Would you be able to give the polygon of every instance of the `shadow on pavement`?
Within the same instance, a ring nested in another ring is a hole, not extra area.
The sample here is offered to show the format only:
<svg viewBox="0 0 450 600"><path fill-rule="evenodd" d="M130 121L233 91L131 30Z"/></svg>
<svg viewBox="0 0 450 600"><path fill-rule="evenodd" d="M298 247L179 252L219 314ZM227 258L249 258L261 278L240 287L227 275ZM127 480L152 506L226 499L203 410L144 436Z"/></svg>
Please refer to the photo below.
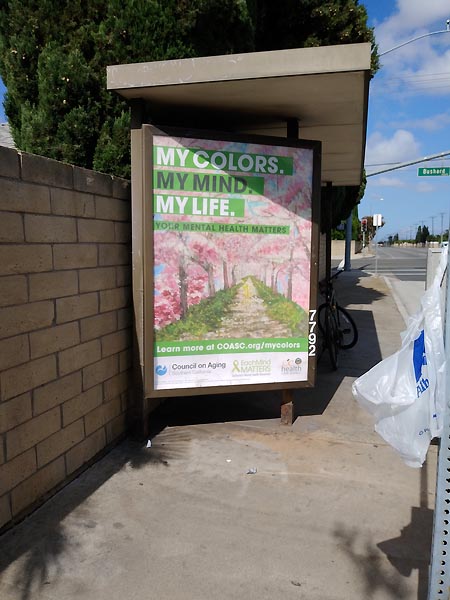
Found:
<svg viewBox="0 0 450 600"><path fill-rule="evenodd" d="M177 453L182 451L185 438L182 432L164 432L151 452L147 451L145 445L128 440L112 450L100 461L96 463L53 497L22 522L8 531L1 537L0 570L0 578L9 565L16 561L20 561L20 566L12 583L15 589L20 591L20 600L33 600L36 588L40 590L51 583L49 576L53 580L60 575L59 558L63 553L70 553L72 542L65 534L63 522L66 516L78 509L80 520L80 526L87 529L96 527L97 523L87 516L83 518L83 505L92 494L126 465L134 469L139 469L150 463L157 463L164 467L168 466Z"/></svg>

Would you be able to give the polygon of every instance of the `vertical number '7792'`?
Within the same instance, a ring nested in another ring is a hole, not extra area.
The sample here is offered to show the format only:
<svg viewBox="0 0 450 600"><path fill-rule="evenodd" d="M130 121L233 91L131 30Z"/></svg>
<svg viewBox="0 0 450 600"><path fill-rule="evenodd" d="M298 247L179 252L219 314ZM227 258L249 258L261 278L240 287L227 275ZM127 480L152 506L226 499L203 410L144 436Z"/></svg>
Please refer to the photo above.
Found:
<svg viewBox="0 0 450 600"><path fill-rule="evenodd" d="M313 309L309 309L309 324L308 347L308 356L313 357L316 355L316 348L317 336L315 331L316 327L316 318L317 310Z"/></svg>

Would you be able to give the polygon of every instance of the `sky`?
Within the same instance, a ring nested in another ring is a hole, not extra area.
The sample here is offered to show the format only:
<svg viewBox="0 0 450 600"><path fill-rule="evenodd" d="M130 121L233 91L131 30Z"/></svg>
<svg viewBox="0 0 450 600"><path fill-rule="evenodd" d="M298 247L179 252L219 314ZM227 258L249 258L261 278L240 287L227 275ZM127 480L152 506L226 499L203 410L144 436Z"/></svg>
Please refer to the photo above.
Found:
<svg viewBox="0 0 450 600"><path fill-rule="evenodd" d="M424 37L380 57L381 67L370 83L365 167L368 174L393 166L450 150L450 31ZM402 240L414 236L418 226L426 225L432 233L441 234L441 223L444 229L448 228L450 204L450 177L418 177L418 167L450 166L450 155L447 157L368 177L365 195L359 207L359 217L382 213L385 223L376 236L380 241L397 232ZM410 40L425 34L446 30L446 22L450 17L450 2L446 0L362 0L369 17L369 25L374 28L380 54Z"/></svg>
<svg viewBox="0 0 450 600"><path fill-rule="evenodd" d="M365 168L368 174L393 166L450 150L450 31L424 37L380 57L381 67L370 83ZM404 239L414 237L418 226L426 225L435 235L448 228L450 217L450 177L418 177L418 166L450 166L450 156L382 174L368 177L366 191L359 207L359 218L381 213L386 224L379 231L377 237L379 241L397 233ZM368 13L368 25L374 28L380 54L414 38L446 29L446 22L450 17L450 1L444 0L361 0ZM0 102L0 122L6 122L3 107ZM6 89L0 79L0 99Z"/></svg>

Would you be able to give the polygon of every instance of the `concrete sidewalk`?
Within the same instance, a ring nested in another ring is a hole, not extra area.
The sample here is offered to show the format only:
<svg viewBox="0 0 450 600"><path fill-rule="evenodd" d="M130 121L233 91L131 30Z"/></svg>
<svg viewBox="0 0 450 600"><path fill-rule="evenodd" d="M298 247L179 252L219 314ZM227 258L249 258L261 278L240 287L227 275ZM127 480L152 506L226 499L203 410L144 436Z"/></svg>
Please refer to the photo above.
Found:
<svg viewBox="0 0 450 600"><path fill-rule="evenodd" d="M425 600L433 515L437 446L430 447L428 462L421 471L406 467L396 453L374 432L371 418L361 410L351 395L351 382L378 361L398 349L404 324L391 292L384 279L353 271L341 274L335 285L340 302L350 309L358 325L360 339L356 347L340 354L340 370L332 373L326 354L319 361L316 388L296 392L296 420L292 428L279 425L279 394L270 393L189 398L167 401L153 418L152 446L125 441L13 530L0 538L0 598L10 600L222 600L239 599L372 600Z"/></svg>

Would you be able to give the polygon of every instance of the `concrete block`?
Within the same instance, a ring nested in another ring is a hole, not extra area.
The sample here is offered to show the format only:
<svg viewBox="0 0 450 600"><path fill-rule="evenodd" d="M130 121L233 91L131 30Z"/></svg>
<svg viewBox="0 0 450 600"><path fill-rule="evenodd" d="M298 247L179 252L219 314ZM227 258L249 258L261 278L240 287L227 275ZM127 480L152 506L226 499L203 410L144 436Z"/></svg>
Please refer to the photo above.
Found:
<svg viewBox="0 0 450 600"><path fill-rule="evenodd" d="M9 180L0 178L0 210L19 212L24 212L44 214L48 214L51 212L49 187L28 184L18 180Z"/></svg>
<svg viewBox="0 0 450 600"><path fill-rule="evenodd" d="M115 243L131 243L131 235L132 231L131 227L131 223L125 222L114 222L115 238Z"/></svg>
<svg viewBox="0 0 450 600"><path fill-rule="evenodd" d="M32 416L32 410L31 393L28 392L24 394L6 402L0 403L0 433L3 433L14 428L24 422L28 421Z"/></svg>
<svg viewBox="0 0 450 600"><path fill-rule="evenodd" d="M30 346L32 359L54 353L74 346L80 343L80 337L78 323L74 322L37 331L30 334Z"/></svg>
<svg viewBox="0 0 450 600"><path fill-rule="evenodd" d="M0 496L10 491L15 487L34 473L37 469L36 462L36 454L34 449L30 449L0 467Z"/></svg>
<svg viewBox="0 0 450 600"><path fill-rule="evenodd" d="M67 376L58 378L57 380L34 390L33 397L33 402L34 414L38 415L73 398L81 393L82 387L82 382L81 371L77 371Z"/></svg>
<svg viewBox="0 0 450 600"><path fill-rule="evenodd" d="M84 419L86 435L88 436L101 427L103 427L109 422L120 414L121 408L120 397L117 397L106 403L104 403L92 411L85 415Z"/></svg>
<svg viewBox="0 0 450 600"><path fill-rule="evenodd" d="M114 267L105 267L101 268L84 269L79 272L80 292L86 292L105 289L108 289L116 287L116 272Z"/></svg>
<svg viewBox="0 0 450 600"><path fill-rule="evenodd" d="M61 215L90 218L95 217L95 207L94 196L91 194L82 193L77 191L57 188L52 188L50 191L51 205L51 212L56 215Z"/></svg>
<svg viewBox="0 0 450 600"><path fill-rule="evenodd" d="M29 277L30 301L59 298L74 295L78 293L78 274L76 270L70 271L55 271L46 273L32 274Z"/></svg>
<svg viewBox="0 0 450 600"><path fill-rule="evenodd" d="M0 307L18 304L22 304L28 302L28 297L27 280L25 275L2 276L0 288Z"/></svg>
<svg viewBox="0 0 450 600"><path fill-rule="evenodd" d="M126 308L118 310L117 312L118 322L118 330L123 329L131 326L133 314L132 313L131 307L126 307Z"/></svg>
<svg viewBox="0 0 450 600"><path fill-rule="evenodd" d="M117 330L117 313L113 311L111 312L102 314L84 319L80 321L81 341L87 341L113 332Z"/></svg>
<svg viewBox="0 0 450 600"><path fill-rule="evenodd" d="M126 415L124 412L105 425L106 435L108 444L112 442L121 436L125 433L127 428Z"/></svg>
<svg viewBox="0 0 450 600"><path fill-rule="evenodd" d="M63 421L64 428L70 423L82 417L103 403L103 392L102 385L100 384L65 402L62 407Z"/></svg>
<svg viewBox="0 0 450 600"><path fill-rule="evenodd" d="M0 371L2 371L26 362L30 359L29 340L27 334L5 339L0 341Z"/></svg>
<svg viewBox="0 0 450 600"><path fill-rule="evenodd" d="M22 511L44 496L64 480L66 476L65 471L64 457L60 457L53 462L45 466L19 485L12 491L11 496L12 512L14 517Z"/></svg>
<svg viewBox="0 0 450 600"><path fill-rule="evenodd" d="M112 355L86 367L83 370L83 389L86 390L109 379L118 373L118 355Z"/></svg>
<svg viewBox="0 0 450 600"><path fill-rule="evenodd" d="M127 391L131 383L130 378L130 373L127 371L119 374L104 382L104 401L106 402L120 396L123 392Z"/></svg>
<svg viewBox="0 0 450 600"><path fill-rule="evenodd" d="M7 275L48 271L52 270L52 249L50 245L28 245L12 244L14 245L3 244L0 259L0 275Z"/></svg>
<svg viewBox="0 0 450 600"><path fill-rule="evenodd" d="M106 437L104 428L97 431L92 435L87 438L75 447L68 451L66 455L66 459L67 473L70 474L75 471L101 451L106 445Z"/></svg>
<svg viewBox="0 0 450 600"><path fill-rule="evenodd" d="M53 187L68 188L73 189L73 166L51 159L31 154L21 153L21 174L22 180L47 185Z"/></svg>
<svg viewBox="0 0 450 600"><path fill-rule="evenodd" d="M52 355L32 361L5 371L0 374L1 391L1 400L7 400L55 379L57 375L56 366L56 358Z"/></svg>
<svg viewBox="0 0 450 600"><path fill-rule="evenodd" d="M99 244L99 266L118 265L127 265L131 263L131 246L124 244Z"/></svg>
<svg viewBox="0 0 450 600"><path fill-rule="evenodd" d="M131 185L129 180L124 179L116 177L113 177L113 197L119 199L126 200L130 200L131 196Z"/></svg>
<svg viewBox="0 0 450 600"><path fill-rule="evenodd" d="M97 292L90 292L92 293L83 294L60 299L56 300L56 323L62 323L84 318L98 313L98 296Z"/></svg>
<svg viewBox="0 0 450 600"><path fill-rule="evenodd" d="M77 241L77 236L76 219L69 217L50 216L40 215L25 215L25 235L27 242L48 243L68 243Z"/></svg>
<svg viewBox="0 0 450 600"><path fill-rule="evenodd" d="M4 146L0 146L0 177L14 178L19 179L20 177L20 166L19 155L17 150Z"/></svg>
<svg viewBox="0 0 450 600"><path fill-rule="evenodd" d="M79 269L92 267L96 267L98 263L97 254L97 246L94 244L58 244L53 247L54 267L56 269Z"/></svg>
<svg viewBox="0 0 450 600"><path fill-rule="evenodd" d="M36 449L37 457L37 463L39 468L61 455L68 450L73 447L84 439L84 428L83 419L79 419L49 437L38 444Z"/></svg>
<svg viewBox="0 0 450 600"><path fill-rule="evenodd" d="M126 306L130 303L130 287L123 287L109 290L100 291L100 312L107 312L112 310L116 310L122 308Z"/></svg>
<svg viewBox="0 0 450 600"><path fill-rule="evenodd" d="M129 349L124 351L119 354L119 372L121 373L131 368L132 364L133 353L131 348Z"/></svg>
<svg viewBox="0 0 450 600"><path fill-rule="evenodd" d="M52 301L43 301L10 307L5 307L0 309L0 339L50 326L54 318L54 307Z"/></svg>
<svg viewBox="0 0 450 600"><path fill-rule="evenodd" d="M80 242L96 242L111 243L115 242L115 222L96 219L78 219L78 233Z"/></svg>
<svg viewBox="0 0 450 600"><path fill-rule="evenodd" d="M61 428L61 419L59 406L20 425L6 434L7 461L8 461L31 448L57 431Z"/></svg>
<svg viewBox="0 0 450 600"><path fill-rule="evenodd" d="M74 167L74 188L77 190L105 196L112 196L113 192L113 183L112 176L102 173L79 167Z"/></svg>
<svg viewBox="0 0 450 600"><path fill-rule="evenodd" d="M10 505L10 499L9 495L4 495L6 496L0 497L0 528L8 523L12 518L11 510Z"/></svg>
<svg viewBox="0 0 450 600"><path fill-rule="evenodd" d="M0 215L0 243L9 242L24 242L24 233L22 215L18 213L8 212L2 212Z"/></svg>
<svg viewBox="0 0 450 600"><path fill-rule="evenodd" d="M126 349L131 346L131 335L129 329L122 329L122 330L112 333L101 338L102 356L103 357L109 356L113 354L116 354Z"/></svg>
<svg viewBox="0 0 450 600"><path fill-rule="evenodd" d="M127 265L123 266L116 266L116 275L117 287L122 287L126 286L131 285L132 281L132 272L131 265Z"/></svg>
<svg viewBox="0 0 450 600"><path fill-rule="evenodd" d="M112 198L108 198L99 196L95 196L96 216L99 219L103 219L115 221L130 221L131 217L131 209L130 202Z"/></svg>
<svg viewBox="0 0 450 600"><path fill-rule="evenodd" d="M93 363L97 364L97 362L101 357L101 349L100 340L92 340L59 353L59 371L60 375L64 375L82 368Z"/></svg>

